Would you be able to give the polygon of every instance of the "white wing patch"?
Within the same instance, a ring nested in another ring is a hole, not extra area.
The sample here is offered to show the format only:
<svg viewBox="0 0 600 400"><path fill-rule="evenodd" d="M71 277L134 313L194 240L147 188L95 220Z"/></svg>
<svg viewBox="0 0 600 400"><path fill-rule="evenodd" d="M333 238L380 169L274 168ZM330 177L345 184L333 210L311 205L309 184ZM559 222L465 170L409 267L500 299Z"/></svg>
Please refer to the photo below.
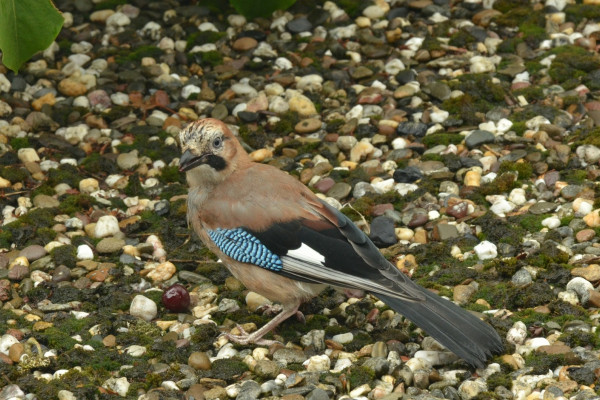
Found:
<svg viewBox="0 0 600 400"><path fill-rule="evenodd" d="M324 256L306 244L302 243L301 247L297 249L291 250L287 252L286 256L296 258L296 259L316 264L321 264L325 262Z"/></svg>

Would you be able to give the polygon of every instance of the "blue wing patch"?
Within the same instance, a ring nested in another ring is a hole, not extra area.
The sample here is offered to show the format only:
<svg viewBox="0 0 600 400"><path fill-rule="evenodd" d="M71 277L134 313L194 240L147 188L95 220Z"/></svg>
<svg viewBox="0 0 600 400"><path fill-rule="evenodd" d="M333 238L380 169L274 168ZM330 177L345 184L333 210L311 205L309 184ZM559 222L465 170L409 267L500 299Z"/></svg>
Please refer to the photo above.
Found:
<svg viewBox="0 0 600 400"><path fill-rule="evenodd" d="M279 272L284 268L281 259L260 242L260 240L242 228L228 229L217 228L217 229L207 231L210 238L219 248L223 253L237 261L256 265L271 271Z"/></svg>

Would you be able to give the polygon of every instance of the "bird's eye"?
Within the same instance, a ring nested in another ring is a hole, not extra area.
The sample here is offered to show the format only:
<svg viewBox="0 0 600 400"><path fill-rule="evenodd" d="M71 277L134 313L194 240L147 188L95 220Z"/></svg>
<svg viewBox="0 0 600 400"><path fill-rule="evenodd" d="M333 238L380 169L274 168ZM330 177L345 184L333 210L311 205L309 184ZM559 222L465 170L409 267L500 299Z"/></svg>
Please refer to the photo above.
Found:
<svg viewBox="0 0 600 400"><path fill-rule="evenodd" d="M212 144L214 148L220 148L222 146L223 142L223 141L222 137L218 137L214 139Z"/></svg>

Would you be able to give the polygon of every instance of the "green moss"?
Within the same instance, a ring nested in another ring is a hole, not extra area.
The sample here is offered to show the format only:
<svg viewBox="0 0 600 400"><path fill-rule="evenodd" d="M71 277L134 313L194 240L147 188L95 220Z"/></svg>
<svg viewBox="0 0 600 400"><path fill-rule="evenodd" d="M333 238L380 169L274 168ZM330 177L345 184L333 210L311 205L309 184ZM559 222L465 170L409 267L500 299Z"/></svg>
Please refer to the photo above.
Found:
<svg viewBox="0 0 600 400"><path fill-rule="evenodd" d="M449 45L459 47L465 48L470 44L476 43L477 39L467 31L462 29L450 36Z"/></svg>
<svg viewBox="0 0 600 400"><path fill-rule="evenodd" d="M48 185L49 184L44 183L32 191L30 195L30 198L36 198L34 197L40 194L52 196L56 193L54 189Z"/></svg>
<svg viewBox="0 0 600 400"><path fill-rule="evenodd" d="M149 57L156 59L163 55L163 50L155 46L149 45L142 45L120 55L115 58L115 62L119 64L127 62L138 62L142 60L142 58Z"/></svg>
<svg viewBox="0 0 600 400"><path fill-rule="evenodd" d="M223 63L223 58L222 54L218 51L209 51L205 52L201 52L200 55L201 63L207 65L214 66L212 67L219 65Z"/></svg>
<svg viewBox="0 0 600 400"><path fill-rule="evenodd" d="M57 266L60 265L64 265L70 268L74 268L77 260L76 256L77 254L77 250L75 246L71 245L62 245L64 246L57 247L51 250L50 254Z"/></svg>
<svg viewBox="0 0 600 400"><path fill-rule="evenodd" d="M141 184L141 180L138 172L136 172L129 176L127 185L123 191L126 195L131 196L145 196L145 191Z"/></svg>
<svg viewBox="0 0 600 400"><path fill-rule="evenodd" d="M497 24L501 26L512 27L516 27L523 24L530 18L533 13L530 7L524 7L515 7L508 10L501 15L497 16L494 20ZM494 9L496 6L494 3Z"/></svg>
<svg viewBox="0 0 600 400"><path fill-rule="evenodd" d="M161 170L160 179L163 183L167 183L176 182L181 184L185 183L185 174L181 173L177 166L166 166Z"/></svg>
<svg viewBox="0 0 600 400"><path fill-rule="evenodd" d="M537 85L533 85L528 87L520 89L514 90L512 92L515 97L522 96L529 102L533 102L543 100L545 97L543 90L543 88Z"/></svg>
<svg viewBox="0 0 600 400"><path fill-rule="evenodd" d="M355 388L362 385L366 383L371 383L375 377L375 373L372 369L361 366L353 366L350 367L346 376L351 389Z"/></svg>
<svg viewBox="0 0 600 400"><path fill-rule="evenodd" d="M487 382L488 390L493 392L496 387L501 386L505 387L507 389L512 389L512 380L510 376L501 372L496 372L487 378Z"/></svg>
<svg viewBox="0 0 600 400"><path fill-rule="evenodd" d="M27 181L30 175L25 168L19 167L12 166L8 167L0 167L0 176L14 184L19 182L23 183Z"/></svg>
<svg viewBox="0 0 600 400"><path fill-rule="evenodd" d="M197 45L203 45L209 43L215 43L220 39L225 37L227 33L223 32L205 31L201 31L199 32L195 32L190 35L188 35L187 40L187 44L186 48L189 52L192 48Z"/></svg>
<svg viewBox="0 0 600 400"><path fill-rule="evenodd" d="M565 365L566 361L564 355L560 354L548 354L533 352L529 355L524 357L527 366L534 369L529 373L537 375L548 373L548 370L553 370L559 366Z"/></svg>
<svg viewBox="0 0 600 400"><path fill-rule="evenodd" d="M578 330L564 333L560 336L558 340L562 341L567 345L573 348L578 346L585 347L597 348L600 344L600 338L597 332L586 332Z"/></svg>
<svg viewBox="0 0 600 400"><path fill-rule="evenodd" d="M59 207L60 212L64 214L71 215L79 211L88 209L92 207L97 204L96 200L92 197L86 194L67 194L59 197L60 203Z"/></svg>
<svg viewBox="0 0 600 400"><path fill-rule="evenodd" d="M590 20L594 20L600 19L600 8L593 4L567 4L564 10L566 15L567 21L576 23L576 25L580 23L585 19Z"/></svg>
<svg viewBox="0 0 600 400"><path fill-rule="evenodd" d="M195 327L195 333L190 337L190 341L194 347L198 349L198 351L207 351L213 348L213 344L215 340L221 333L215 324L200 324Z"/></svg>
<svg viewBox="0 0 600 400"><path fill-rule="evenodd" d="M110 9L115 10L119 5L123 5L127 3L127 0L105 0L98 3L94 6L95 10L101 10Z"/></svg>
<svg viewBox="0 0 600 400"><path fill-rule="evenodd" d="M72 349L77 342L75 339L71 338L67 332L63 331L62 327L53 326L34 336L38 336L37 339L40 343L45 343L51 348L59 350L61 352L66 351Z"/></svg>
<svg viewBox="0 0 600 400"><path fill-rule="evenodd" d="M82 179L79 172L75 166L68 164L62 164L57 168L53 168L48 171L48 178L47 182L52 188L60 183L65 183L73 188L77 188L79 185L79 181Z"/></svg>
<svg viewBox="0 0 600 400"><path fill-rule="evenodd" d="M355 18L359 16L362 11L367 5L362 2L351 0L338 0L337 2L338 6L344 10L351 18Z"/></svg>
<svg viewBox="0 0 600 400"><path fill-rule="evenodd" d="M501 12L506 13L516 8L520 8L530 6L530 3L526 0L499 0L493 3L493 8Z"/></svg>
<svg viewBox="0 0 600 400"><path fill-rule="evenodd" d="M503 174L507 172L518 172L518 180L529 180L533 175L533 168L531 164L527 162L517 162L503 161L499 167L498 174Z"/></svg>
<svg viewBox="0 0 600 400"><path fill-rule="evenodd" d="M115 162L106 157L104 157L97 152L92 153L81 161L81 166L87 171L96 174L111 174L117 172L117 166Z"/></svg>
<svg viewBox="0 0 600 400"><path fill-rule="evenodd" d="M498 50L497 48L498 53L503 54L514 54L516 51L517 45L523 42L523 38L516 36L512 38L508 38L504 40L498 45Z"/></svg>
<svg viewBox="0 0 600 400"><path fill-rule="evenodd" d="M299 117L297 113L292 111L288 111L280 116L280 120L276 123L272 130L275 133L279 136L285 136L293 132L295 126L299 121ZM288 147L287 146L282 147Z"/></svg>
<svg viewBox="0 0 600 400"><path fill-rule="evenodd" d="M426 135L423 139L423 144L430 148L440 144L444 145L455 144L459 144L464 140L464 136L457 134L438 133L434 134Z"/></svg>
<svg viewBox="0 0 600 400"><path fill-rule="evenodd" d="M47 244L55 239L57 235L57 232L50 228L41 228L37 229L36 234L39 239L44 245Z"/></svg>
<svg viewBox="0 0 600 400"><path fill-rule="evenodd" d="M571 85L576 84L589 73L600 68L600 56L590 52L580 47L572 45L568 45L553 49L550 53L557 54L551 65L548 72L555 82L564 84L565 82L572 81Z"/></svg>
<svg viewBox="0 0 600 400"><path fill-rule="evenodd" d="M221 379L226 381L229 383L233 383L241 375L249 369L243 362L232 359L218 359L213 362L211 370L211 376L216 379Z"/></svg>
<svg viewBox="0 0 600 400"><path fill-rule="evenodd" d="M15 138L17 137L10 139L10 145L14 151L16 151L22 148L27 148L31 147L28 137Z"/></svg>
<svg viewBox="0 0 600 400"><path fill-rule="evenodd" d="M269 140L262 127L262 126L241 125L239 131L239 135L242 140L251 147L256 149L265 147L269 141Z"/></svg>
<svg viewBox="0 0 600 400"><path fill-rule="evenodd" d="M468 125L477 125L482 122L484 118L483 114L493 108L491 104L473 95L467 93L461 96L448 99L443 102L440 107L444 110L448 111L451 115L459 117ZM478 113L482 114L481 116L476 114Z"/></svg>
<svg viewBox="0 0 600 400"><path fill-rule="evenodd" d="M513 124L511 128L511 130L515 132L518 136L522 136L527 129L526 123L523 121L519 122L513 122Z"/></svg>

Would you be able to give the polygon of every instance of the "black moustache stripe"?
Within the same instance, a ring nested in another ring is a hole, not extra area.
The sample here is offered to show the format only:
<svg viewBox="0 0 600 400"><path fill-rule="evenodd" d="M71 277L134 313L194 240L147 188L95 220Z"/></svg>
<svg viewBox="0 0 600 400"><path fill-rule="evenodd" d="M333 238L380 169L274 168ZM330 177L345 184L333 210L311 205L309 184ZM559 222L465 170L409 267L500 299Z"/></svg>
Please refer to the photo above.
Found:
<svg viewBox="0 0 600 400"><path fill-rule="evenodd" d="M210 166L217 171L220 171L226 168L227 164L225 160L221 157L213 154L206 156L205 157L204 163Z"/></svg>

